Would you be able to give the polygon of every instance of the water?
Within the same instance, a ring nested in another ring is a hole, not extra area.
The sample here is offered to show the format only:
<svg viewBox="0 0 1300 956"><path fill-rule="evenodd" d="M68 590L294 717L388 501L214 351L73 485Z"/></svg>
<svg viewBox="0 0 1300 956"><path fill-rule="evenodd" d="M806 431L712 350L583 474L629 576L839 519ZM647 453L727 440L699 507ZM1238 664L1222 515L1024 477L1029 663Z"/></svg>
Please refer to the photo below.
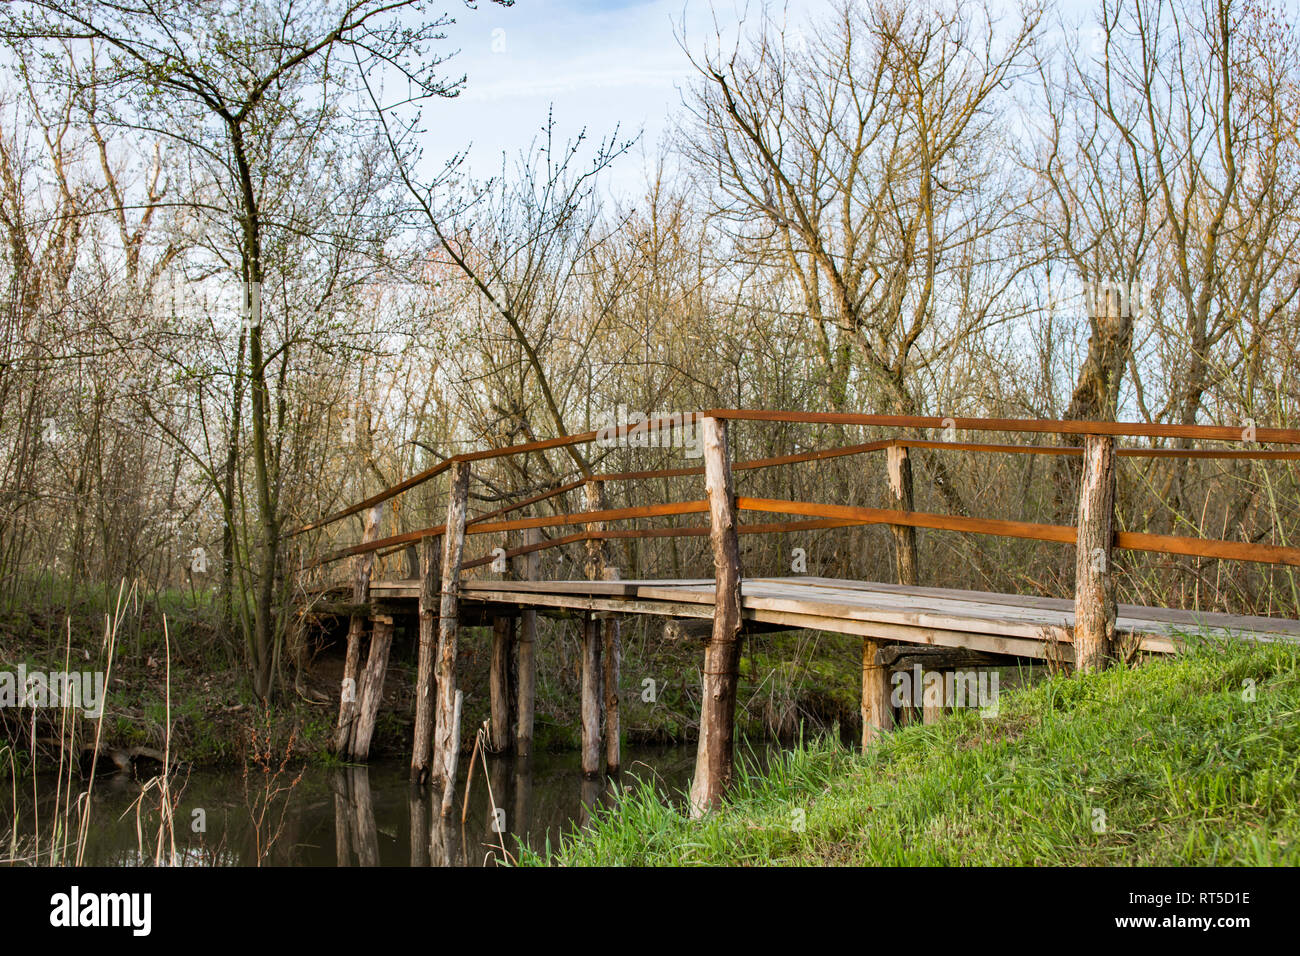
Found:
<svg viewBox="0 0 1300 956"><path fill-rule="evenodd" d="M465 821L461 822L470 758L463 754L450 823L439 820L437 793L411 791L406 761L381 761L366 767L330 768L293 764L176 774L171 782L176 863L184 865L215 866L289 865L300 866L495 866L506 853L516 858L521 844L541 853L588 820L593 807L614 807L622 787L647 779L668 796L677 797L688 788L695 757L694 746L625 749L625 772L615 779L584 780L575 754L537 754L529 761L490 756L476 760ZM129 866L154 863L159 842L159 791L121 777L98 778L88 802L90 817L82 862L88 865ZM47 863L56 828L56 777L45 775L18 782L16 800L8 780L0 797L0 860L31 861L39 846L40 861ZM76 779L68 817L75 844L80 783ZM170 858L171 841L164 837L163 863Z"/></svg>

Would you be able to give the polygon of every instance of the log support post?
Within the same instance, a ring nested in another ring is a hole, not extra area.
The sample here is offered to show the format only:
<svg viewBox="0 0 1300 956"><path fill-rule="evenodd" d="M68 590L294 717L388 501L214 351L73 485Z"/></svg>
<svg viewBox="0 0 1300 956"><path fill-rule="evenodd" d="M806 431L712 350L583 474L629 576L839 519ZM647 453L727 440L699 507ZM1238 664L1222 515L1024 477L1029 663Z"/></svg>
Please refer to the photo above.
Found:
<svg viewBox="0 0 1300 956"><path fill-rule="evenodd" d="M946 711L949 704L946 693L947 681L947 671L942 669L927 669L923 671L921 716L923 725L936 724Z"/></svg>
<svg viewBox="0 0 1300 956"><path fill-rule="evenodd" d="M618 618L611 616L603 621L603 637L602 650L605 717L605 770L608 775L617 775L620 771L621 757L620 697L621 644L620 623Z"/></svg>
<svg viewBox="0 0 1300 956"><path fill-rule="evenodd" d="M458 588L463 555L470 470L468 462L456 461L451 465L449 501L443 543L439 629L437 657L437 701L432 768L433 778L443 789L441 816L451 815L455 780L455 772L460 744L459 735L460 697L456 677L458 650Z"/></svg>
<svg viewBox="0 0 1300 956"><path fill-rule="evenodd" d="M366 665L361 675L358 688L359 706L352 736L351 749L353 759L360 762L367 761L382 697L388 659L394 632L394 622L391 616L384 614L376 614L371 617L372 632Z"/></svg>
<svg viewBox="0 0 1300 956"><path fill-rule="evenodd" d="M1087 435L1085 441L1078 507L1076 560L1074 649L1076 669L1083 674L1105 668L1113 657L1117 609L1112 564L1116 481L1114 437Z"/></svg>
<svg viewBox="0 0 1300 956"><path fill-rule="evenodd" d="M411 768L411 782L421 786L428 781L434 721L435 687L434 673L437 650L437 624L440 607L441 577L438 536L425 536L420 541L418 549L421 578L419 602L417 677L415 722Z"/></svg>
<svg viewBox="0 0 1300 956"><path fill-rule="evenodd" d="M583 777L593 778L599 775L601 764L601 727L602 683L600 620L589 613L583 617L581 647L581 756Z"/></svg>
<svg viewBox="0 0 1300 956"><path fill-rule="evenodd" d="M887 459L889 494L888 498L891 508L901 512L910 512L914 510L912 469L908 448L900 445L890 445L887 450ZM890 529L894 540L894 546L897 582L902 585L916 585L918 581L917 536L915 527L904 525L891 525Z"/></svg>
<svg viewBox="0 0 1300 956"><path fill-rule="evenodd" d="M488 745L490 752L503 753L510 749L511 741L510 712L510 664L514 641L515 617L499 614L493 617L491 654L489 670L490 726Z"/></svg>
<svg viewBox="0 0 1300 956"><path fill-rule="evenodd" d="M734 492L725 419L705 418L702 422L703 451L710 520L710 536L715 568L715 602L712 634L704 655L701 719L695 773L690 793L691 815L698 816L719 805L733 778L734 714L737 694L741 626L741 571Z"/></svg>
<svg viewBox="0 0 1300 956"><path fill-rule="evenodd" d="M370 601L370 580L374 562L374 552L367 552L357 556L354 563L353 604L359 608L351 616L347 640L344 670L341 688L340 709L334 744L335 753L345 761L353 757L352 740L359 709L360 650L367 624L366 612L362 610ZM366 544L376 539L381 517L381 508L377 505L364 511L362 544Z"/></svg>
<svg viewBox="0 0 1300 956"><path fill-rule="evenodd" d="M537 631L537 613L535 609L527 609L521 612L518 637L517 682L517 703L516 754L524 758L531 755L534 731L535 669L534 647ZM524 556L524 579L529 580L538 580L540 576L540 565L538 553L534 551ZM525 545L540 544L541 536L539 529L526 529L524 536Z"/></svg>
<svg viewBox="0 0 1300 956"><path fill-rule="evenodd" d="M877 659L877 655L884 645L880 640L864 639L862 643L862 702L861 706L863 725L862 746L864 751L871 742L878 740L894 728L893 709L891 705L891 685L889 668Z"/></svg>

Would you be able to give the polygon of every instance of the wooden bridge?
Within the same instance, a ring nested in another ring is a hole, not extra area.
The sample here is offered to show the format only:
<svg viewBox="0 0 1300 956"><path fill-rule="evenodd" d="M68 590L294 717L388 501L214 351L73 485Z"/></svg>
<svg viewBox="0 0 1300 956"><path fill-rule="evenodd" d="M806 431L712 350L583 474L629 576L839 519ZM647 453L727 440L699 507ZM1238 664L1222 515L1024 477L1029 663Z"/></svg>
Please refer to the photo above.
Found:
<svg viewBox="0 0 1300 956"><path fill-rule="evenodd" d="M718 804L731 779L734 715L742 634L755 631L813 629L861 637L863 745L910 717L891 700L891 670L904 665L933 673L1029 660L1093 670L1122 655L1175 653L1189 633L1229 639L1300 640L1300 621L1116 604L1111 554L1118 550L1300 566L1300 549L1281 545L1115 530L1116 457L1296 460L1300 452L1276 445L1300 445L1300 430L1105 422L1018 420L736 410L709 410L620 424L606 429L459 455L292 533L304 536L356 514L364 518L361 542L302 560L298 592L304 600L351 617L336 746L344 756L366 759L379 705L395 620L404 614L419 617L419 648L412 778L443 787L443 812L449 814L461 737L457 661L461 627L493 625L490 681L492 746L530 752L533 732L537 614L576 615L582 619L582 769L590 776L619 768L620 620L629 614L667 617L666 637L700 642L703 655L700 733L691 802L696 813ZM899 578L915 578L915 528L1074 545L1074 599L1065 599L809 576L744 577L739 537L871 525L891 527ZM910 449L1082 457L1075 526L916 511L912 506ZM631 443L698 428L704 460L700 466L555 478L543 491L519 496L490 512L468 516L469 484L474 463L608 440ZM886 456L891 508L738 496L734 473L871 453ZM727 428L737 422L864 426L895 432L896 437L757 460L731 461ZM689 580L621 580L607 545L621 538L709 537L715 577ZM446 472L449 486L446 521L439 526L379 537L380 505ZM647 489L655 480L704 477L704 498L607 508L604 485L624 481ZM541 580L538 553L582 542L587 563L583 579ZM958 442L959 432L1066 438L1063 444ZM539 514L540 505L581 489L587 510ZM466 561L465 539L479 534L504 543L491 554ZM618 527L650 519L707 514L707 522L667 527ZM344 586L318 579L325 568L353 558L352 579ZM376 557L403 554L406 567L376 576ZM952 700L926 698L923 717L932 720ZM745 513L782 516L784 520L741 523ZM1123 438L1148 439L1147 446L1118 447ZM497 573L496 579L467 577L475 568ZM368 630L370 637L364 666L360 651ZM934 428L943 438L915 437Z"/></svg>

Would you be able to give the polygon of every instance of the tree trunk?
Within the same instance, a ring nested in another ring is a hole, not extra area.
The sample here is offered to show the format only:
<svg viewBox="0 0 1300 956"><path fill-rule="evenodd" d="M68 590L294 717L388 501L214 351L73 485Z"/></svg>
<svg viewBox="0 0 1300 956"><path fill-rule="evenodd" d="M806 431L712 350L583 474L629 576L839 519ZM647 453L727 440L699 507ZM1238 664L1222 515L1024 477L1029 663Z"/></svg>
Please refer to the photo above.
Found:
<svg viewBox="0 0 1300 956"><path fill-rule="evenodd" d="M907 447L891 446L887 450L888 479L890 492L888 498L892 508L901 512L914 511L913 488L913 473ZM897 582L902 585L916 585L918 581L918 565L916 528L911 526L890 525L894 546Z"/></svg>

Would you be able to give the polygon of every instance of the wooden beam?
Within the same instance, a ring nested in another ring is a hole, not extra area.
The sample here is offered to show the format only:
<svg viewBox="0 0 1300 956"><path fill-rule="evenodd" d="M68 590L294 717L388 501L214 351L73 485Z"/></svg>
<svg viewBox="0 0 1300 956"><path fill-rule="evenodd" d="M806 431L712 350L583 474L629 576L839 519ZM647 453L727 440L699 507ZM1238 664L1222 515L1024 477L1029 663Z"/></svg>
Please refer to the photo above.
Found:
<svg viewBox="0 0 1300 956"><path fill-rule="evenodd" d="M435 729L432 768L434 778L443 789L440 812L443 817L451 815L455 783L455 770L460 747L459 732L459 709L460 693L457 688L459 577L463 558L464 538L470 471L468 464L457 462L451 470L446 529L443 540L442 573L437 670L437 721Z"/></svg>
<svg viewBox="0 0 1300 956"><path fill-rule="evenodd" d="M731 472L726 421L706 417L701 427L715 574L714 628L711 639L705 650L700 727L695 773L690 794L691 814L696 817L719 805L730 784L733 776L734 724L742 620L741 609L741 575L735 491Z"/></svg>
<svg viewBox="0 0 1300 956"><path fill-rule="evenodd" d="M1114 579L1112 571L1112 547L1114 539L1114 510L1116 483L1114 438L1089 434L1085 439L1083 468L1078 505L1074 631L1075 664L1080 673L1087 673L1103 669L1113 657L1117 611Z"/></svg>

